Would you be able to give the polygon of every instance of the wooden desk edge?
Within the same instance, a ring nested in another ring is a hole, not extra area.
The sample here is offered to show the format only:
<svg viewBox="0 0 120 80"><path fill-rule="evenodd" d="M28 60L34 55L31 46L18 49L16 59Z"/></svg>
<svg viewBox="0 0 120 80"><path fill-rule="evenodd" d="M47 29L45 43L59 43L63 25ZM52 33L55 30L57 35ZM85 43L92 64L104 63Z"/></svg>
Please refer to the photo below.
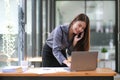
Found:
<svg viewBox="0 0 120 80"><path fill-rule="evenodd" d="M73 73L75 74L71 74L67 73L69 74L60 73L56 74L57 73L47 73L43 74L31 73L21 73L23 74L19 73L3 73L5 74L0 74L0 78L2 76L7 76L5 77L10 76L16 76L14 77L19 76L42 76L40 77L44 76L48 77L46 76L53 76L53 77L57 76L61 77L59 76L67 76L65 77L70 76L115 76L117 74L113 73L115 74L104 74L92 75L87 73L85 74L79 74Z"/></svg>
<svg viewBox="0 0 120 80"><path fill-rule="evenodd" d="M34 73L30 72L22 72L16 73L18 72L14 73L0 73L0 76L67 76L65 77L70 76L116 76L117 73L111 70L107 72L101 72L97 71L99 72L95 71L96 72L92 71L94 72L89 71L75 72L64 72L50 73L41 73L43 74L36 73L32 72ZM108 68L107 70L109 70Z"/></svg>

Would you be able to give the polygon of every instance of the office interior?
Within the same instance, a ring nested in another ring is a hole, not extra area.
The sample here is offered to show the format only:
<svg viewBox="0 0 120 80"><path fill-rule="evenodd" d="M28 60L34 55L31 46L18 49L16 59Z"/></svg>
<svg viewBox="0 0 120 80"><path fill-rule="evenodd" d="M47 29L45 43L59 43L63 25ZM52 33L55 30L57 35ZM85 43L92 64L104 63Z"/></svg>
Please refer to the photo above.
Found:
<svg viewBox="0 0 120 80"><path fill-rule="evenodd" d="M0 67L8 66L13 65L20 65L22 60L23 61L28 59L26 58L41 57L42 48L47 38L52 30L59 25L64 24L68 24L76 15L80 13L84 13L88 15L90 19L90 51L98 51L98 59L99 59L98 63L98 67L102 67L110 68L115 71L119 73L120 71L120 38L119 40L120 34L120 5L120 1L118 0L66 0L0 0L0 17L1 15L0 22ZM39 63L39 59L38 61L30 62L30 66L31 65L35 67L41 67L42 60ZM11 60L11 59L15 59L16 60Z"/></svg>

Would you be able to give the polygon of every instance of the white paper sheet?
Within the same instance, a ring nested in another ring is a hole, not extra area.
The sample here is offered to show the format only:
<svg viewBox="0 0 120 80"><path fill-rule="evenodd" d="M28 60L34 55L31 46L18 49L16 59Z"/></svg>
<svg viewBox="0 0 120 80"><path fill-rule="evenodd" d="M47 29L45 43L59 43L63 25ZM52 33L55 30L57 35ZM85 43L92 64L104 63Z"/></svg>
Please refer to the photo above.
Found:
<svg viewBox="0 0 120 80"><path fill-rule="evenodd" d="M30 69L24 73L29 73L27 72L31 73L35 73L39 74L50 73L63 72L70 72L70 69L66 67L63 68L59 67L46 67L42 68L32 69Z"/></svg>

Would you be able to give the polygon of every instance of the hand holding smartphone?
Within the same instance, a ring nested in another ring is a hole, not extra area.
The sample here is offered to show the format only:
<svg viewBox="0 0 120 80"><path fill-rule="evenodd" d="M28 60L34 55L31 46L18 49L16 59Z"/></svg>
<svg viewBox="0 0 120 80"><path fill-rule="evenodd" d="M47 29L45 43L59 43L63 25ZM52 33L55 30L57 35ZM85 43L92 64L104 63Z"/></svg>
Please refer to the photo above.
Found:
<svg viewBox="0 0 120 80"><path fill-rule="evenodd" d="M75 46L77 42L83 38L84 34L84 32L83 32L79 34L74 37L73 46Z"/></svg>
<svg viewBox="0 0 120 80"><path fill-rule="evenodd" d="M84 35L84 32L83 32L79 34L78 37L78 38L82 39Z"/></svg>

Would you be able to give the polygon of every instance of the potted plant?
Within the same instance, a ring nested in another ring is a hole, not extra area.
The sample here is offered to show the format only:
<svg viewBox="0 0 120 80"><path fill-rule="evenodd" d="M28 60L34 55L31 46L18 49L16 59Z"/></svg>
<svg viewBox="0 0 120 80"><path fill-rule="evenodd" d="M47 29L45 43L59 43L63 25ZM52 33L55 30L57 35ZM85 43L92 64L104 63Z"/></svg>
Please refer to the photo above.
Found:
<svg viewBox="0 0 120 80"><path fill-rule="evenodd" d="M103 59L108 59L109 57L107 48L104 48L104 46L101 50L101 54L102 52L101 57Z"/></svg>

